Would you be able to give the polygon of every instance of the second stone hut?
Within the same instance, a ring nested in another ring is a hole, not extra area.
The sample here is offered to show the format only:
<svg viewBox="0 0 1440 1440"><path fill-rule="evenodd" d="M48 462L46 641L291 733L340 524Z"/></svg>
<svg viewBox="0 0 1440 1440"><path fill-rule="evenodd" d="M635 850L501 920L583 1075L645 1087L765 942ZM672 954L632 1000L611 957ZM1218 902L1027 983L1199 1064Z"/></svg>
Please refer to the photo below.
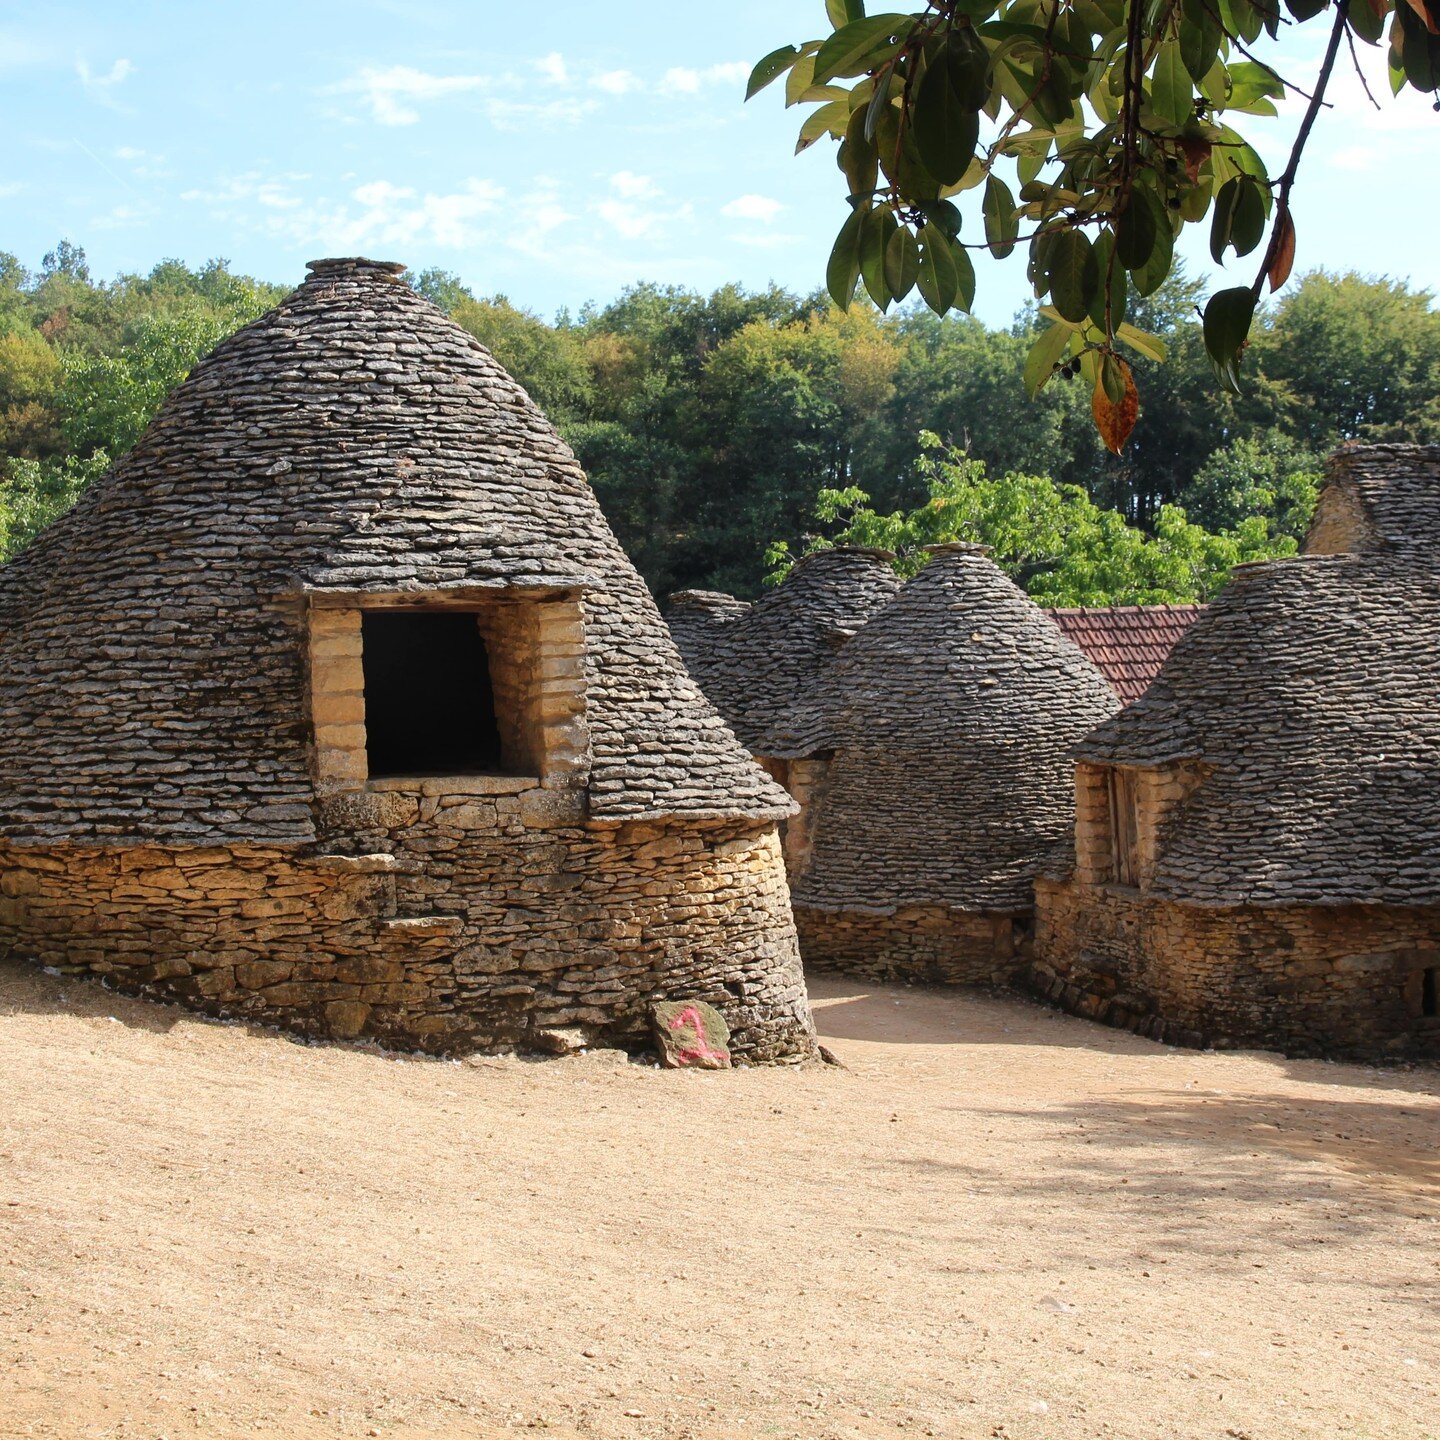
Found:
<svg viewBox="0 0 1440 1440"><path fill-rule="evenodd" d="M874 978L906 978L958 983L1004 983L1013 977L1027 952L1033 909L1033 880L1051 849L1074 825L1070 748L1119 706L1098 670L977 545L934 546L929 562L843 646L816 696L767 739L774 756L830 756L816 787L809 854L791 873L792 894L806 967L833 968Z"/></svg>

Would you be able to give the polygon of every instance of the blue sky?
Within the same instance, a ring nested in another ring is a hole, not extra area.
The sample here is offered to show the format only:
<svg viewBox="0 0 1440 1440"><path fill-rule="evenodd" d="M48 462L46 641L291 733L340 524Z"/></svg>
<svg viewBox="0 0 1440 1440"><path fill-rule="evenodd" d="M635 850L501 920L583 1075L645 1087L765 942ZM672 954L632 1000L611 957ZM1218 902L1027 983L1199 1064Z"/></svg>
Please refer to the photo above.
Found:
<svg viewBox="0 0 1440 1440"><path fill-rule="evenodd" d="M61 235L84 245L98 275L148 268L161 257L228 257L237 269L282 282L300 279L306 258L357 252L455 271L479 293L501 292L547 316L646 279L706 289L727 281L814 288L844 208L829 142L791 158L800 111L785 112L776 92L742 105L744 77L759 54L823 31L823 0L553 0L529 5L489 0L317 0L157 3L152 0L19 0L0 11L0 117L8 143L0 159L0 245L33 266ZM1298 267L1357 268L1440 289L1439 115L1412 92L1392 101L1378 50L1369 63L1379 114L1347 72L1315 131L1297 197ZM981 266L978 313L1004 323L1027 295L1019 258ZM1281 120L1248 123L1274 173L1282 168L1299 109L1288 104ZM1288 66L1298 82L1315 73L1324 23L1287 43ZM1210 268L1199 236L1187 251L1200 270ZM1320 196L1329 183L1344 188L1339 205Z"/></svg>

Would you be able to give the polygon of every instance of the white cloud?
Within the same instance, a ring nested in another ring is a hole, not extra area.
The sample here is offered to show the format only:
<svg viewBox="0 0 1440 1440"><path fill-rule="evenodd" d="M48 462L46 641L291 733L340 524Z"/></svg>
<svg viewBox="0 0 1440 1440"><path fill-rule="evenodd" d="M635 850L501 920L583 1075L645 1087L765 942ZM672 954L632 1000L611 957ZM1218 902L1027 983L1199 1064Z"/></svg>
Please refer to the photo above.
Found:
<svg viewBox="0 0 1440 1440"><path fill-rule="evenodd" d="M475 75L442 76L428 73L409 66L398 65L382 69L366 66L357 75L329 87L327 93L353 93L361 96L376 123L389 126L409 125L418 122L420 116L413 104L482 89L490 84L488 77Z"/></svg>
<svg viewBox="0 0 1440 1440"><path fill-rule="evenodd" d="M164 156L129 146L120 146L113 153L115 158L128 166L135 177L141 179L159 179L168 175Z"/></svg>
<svg viewBox="0 0 1440 1440"><path fill-rule="evenodd" d="M569 80L568 70L563 56L558 52L551 52L536 63L539 70L544 77L554 83L562 85L567 84Z"/></svg>
<svg viewBox="0 0 1440 1440"><path fill-rule="evenodd" d="M228 179L214 190L184 192L182 200L206 204L233 224L246 226L287 241L334 253L354 253L369 247L392 247L398 252L427 245L445 249L465 249L492 239L490 219L500 212L507 192L492 181L471 177L449 192L425 192L377 179L354 186L339 203L323 198L308 201L292 191L287 180L267 179L253 172ZM569 218L555 203L553 195L541 195L536 205L550 229Z"/></svg>
<svg viewBox="0 0 1440 1440"><path fill-rule="evenodd" d="M660 194L659 189L649 177L636 174L628 170L623 170L614 174L610 178L611 187L621 196L628 199L655 198Z"/></svg>
<svg viewBox="0 0 1440 1440"><path fill-rule="evenodd" d="M747 194L737 198L723 206L721 213L729 218L755 221L769 224L784 207L781 202L758 194Z"/></svg>
<svg viewBox="0 0 1440 1440"><path fill-rule="evenodd" d="M610 184L614 194L595 203L592 208L597 215L626 240L656 237L673 222L692 220L693 208L689 203L673 208L664 208L663 193L649 177L641 176L627 170L610 176Z"/></svg>
<svg viewBox="0 0 1440 1440"><path fill-rule="evenodd" d="M135 67L128 58L120 58L115 61L108 73L100 75L92 71L88 62L82 58L76 61L76 73L86 94L96 102L111 108L119 108L112 92L135 72Z"/></svg>
<svg viewBox="0 0 1440 1440"><path fill-rule="evenodd" d="M599 73L592 78L591 83L595 88L611 95L620 96L628 93L639 85L637 77L628 70L621 69Z"/></svg>
<svg viewBox="0 0 1440 1440"><path fill-rule="evenodd" d="M660 92L667 94L696 94L704 87L711 84L736 85L743 83L750 73L750 66L742 62L727 62L714 65L702 70L685 67L672 67L666 71L660 82Z"/></svg>
<svg viewBox="0 0 1440 1440"><path fill-rule="evenodd" d="M7 182L5 183L0 183L0 198L9 198L20 193L24 187L23 182Z"/></svg>

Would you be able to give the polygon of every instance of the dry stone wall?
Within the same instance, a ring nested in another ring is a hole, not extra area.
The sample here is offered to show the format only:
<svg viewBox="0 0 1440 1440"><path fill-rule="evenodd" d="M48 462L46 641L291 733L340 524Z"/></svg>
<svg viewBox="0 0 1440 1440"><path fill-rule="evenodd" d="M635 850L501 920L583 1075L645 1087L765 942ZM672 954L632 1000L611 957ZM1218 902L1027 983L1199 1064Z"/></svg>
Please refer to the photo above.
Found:
<svg viewBox="0 0 1440 1440"><path fill-rule="evenodd" d="M1246 1045L1304 1055L1373 1059L1440 1058L1440 1019L1424 1016L1424 972L1440 966L1440 908L1352 905L1257 908L1189 906L1147 895L1128 887L1080 885L1044 878L1037 882L1038 913L1034 960L1023 975L1025 985L1071 1012L1173 1043Z"/></svg>
<svg viewBox="0 0 1440 1440"><path fill-rule="evenodd" d="M326 854L267 845L127 849L0 845L0 946L62 970L98 975L117 988L315 1036L370 1037L389 1045L440 1053L544 1045L542 1031L579 1026L595 1041L639 1047L648 1042L648 1005L659 999L707 1000L726 1016L736 1057L758 1062L804 1058L814 1045L776 833L744 822L577 824L571 797L535 788L510 794L455 794L452 780L443 795L391 789L348 801L390 846L359 854Z"/></svg>
<svg viewBox="0 0 1440 1440"><path fill-rule="evenodd" d="M1015 979L1028 952L1028 931L1023 919L1012 915L965 912L941 906L910 905L872 912L819 909L797 905L795 913L802 954L808 970L835 971L876 982L897 980L966 985L1005 985Z"/></svg>

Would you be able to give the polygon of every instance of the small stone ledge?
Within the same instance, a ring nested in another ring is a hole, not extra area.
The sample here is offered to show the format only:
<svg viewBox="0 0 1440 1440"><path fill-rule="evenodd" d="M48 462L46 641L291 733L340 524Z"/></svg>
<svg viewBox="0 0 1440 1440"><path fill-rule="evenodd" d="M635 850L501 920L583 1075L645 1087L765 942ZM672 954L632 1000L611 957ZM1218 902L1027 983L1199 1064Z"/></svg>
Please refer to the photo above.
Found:
<svg viewBox="0 0 1440 1440"><path fill-rule="evenodd" d="M394 873L402 868L399 858L389 853L373 853L357 855L333 854L322 854L315 856L313 862L318 868L348 874Z"/></svg>
<svg viewBox="0 0 1440 1440"><path fill-rule="evenodd" d="M377 923L381 933L398 936L413 936L417 938L445 938L459 935L464 927L464 917L457 915L422 915L418 916L400 916L383 918Z"/></svg>
<svg viewBox="0 0 1440 1440"><path fill-rule="evenodd" d="M368 789L373 792L396 792L435 798L459 795L514 795L541 788L541 780L534 776L484 775L468 775L447 777L395 776L370 779Z"/></svg>

